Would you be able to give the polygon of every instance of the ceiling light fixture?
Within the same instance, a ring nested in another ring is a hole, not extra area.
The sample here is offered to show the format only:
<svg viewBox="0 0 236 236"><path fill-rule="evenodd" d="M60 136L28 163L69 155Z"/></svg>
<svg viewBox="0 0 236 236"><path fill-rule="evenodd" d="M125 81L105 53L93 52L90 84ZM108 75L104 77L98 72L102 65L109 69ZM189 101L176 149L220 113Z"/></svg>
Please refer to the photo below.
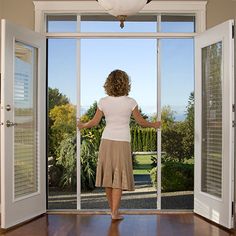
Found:
<svg viewBox="0 0 236 236"><path fill-rule="evenodd" d="M116 17L120 22L120 27L122 28L124 27L124 23L128 15L134 15L140 11L144 6L150 2L152 1L150 0L96 0L108 13Z"/></svg>

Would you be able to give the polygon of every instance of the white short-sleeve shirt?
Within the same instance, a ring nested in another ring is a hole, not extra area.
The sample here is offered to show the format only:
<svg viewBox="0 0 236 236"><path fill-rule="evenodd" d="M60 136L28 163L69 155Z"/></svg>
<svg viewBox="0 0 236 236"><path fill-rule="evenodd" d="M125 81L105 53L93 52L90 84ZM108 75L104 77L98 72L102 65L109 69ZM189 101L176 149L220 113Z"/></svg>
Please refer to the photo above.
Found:
<svg viewBox="0 0 236 236"><path fill-rule="evenodd" d="M106 139L120 141L126 141L130 142L130 126L129 128L130 117L132 112L137 105L137 103L134 99L127 96L114 97L112 96L106 96L108 97L101 98L99 102L98 103L98 107L103 113L105 117L106 122L106 126L104 130L102 135L102 139Z"/></svg>

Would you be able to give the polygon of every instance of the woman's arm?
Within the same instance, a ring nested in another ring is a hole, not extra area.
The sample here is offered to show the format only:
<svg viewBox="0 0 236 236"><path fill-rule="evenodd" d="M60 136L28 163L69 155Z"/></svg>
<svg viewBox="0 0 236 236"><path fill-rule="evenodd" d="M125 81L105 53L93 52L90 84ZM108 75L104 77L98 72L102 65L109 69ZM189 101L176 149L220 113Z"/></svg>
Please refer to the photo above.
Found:
<svg viewBox="0 0 236 236"><path fill-rule="evenodd" d="M136 106L132 113L133 116L135 120L140 126L145 127L149 127L156 128L154 129L160 128L161 124L161 122L160 121L154 122L150 122L144 119L140 113L139 109L138 111L138 106Z"/></svg>
<svg viewBox="0 0 236 236"><path fill-rule="evenodd" d="M96 112L93 118L89 121L85 123L83 123L79 121L77 121L77 127L80 129L87 128L91 128L98 125L101 120L101 119L103 116L103 112L97 108Z"/></svg>

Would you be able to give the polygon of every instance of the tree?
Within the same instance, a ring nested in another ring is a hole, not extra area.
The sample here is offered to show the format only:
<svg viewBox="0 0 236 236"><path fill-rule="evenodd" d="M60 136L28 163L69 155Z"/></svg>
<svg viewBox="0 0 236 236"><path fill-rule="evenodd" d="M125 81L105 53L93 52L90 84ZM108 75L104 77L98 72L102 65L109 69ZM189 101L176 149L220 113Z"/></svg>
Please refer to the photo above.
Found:
<svg viewBox="0 0 236 236"><path fill-rule="evenodd" d="M50 111L49 115L53 122L52 129L52 130L57 132L63 135L63 134L74 133L76 132L76 110L74 105L70 104L65 104L67 105L56 106Z"/></svg>
<svg viewBox="0 0 236 236"><path fill-rule="evenodd" d="M89 129L85 129L81 130L81 137L83 137L89 134L89 133L95 136L94 141L95 149L98 151L100 143L100 141L106 122L104 116L101 120L101 121L98 126ZM86 112L81 118L80 120L83 122L87 122L93 118L96 112L97 108L97 102L95 101L89 108Z"/></svg>
<svg viewBox="0 0 236 236"><path fill-rule="evenodd" d="M181 127L182 129L182 123L180 122L176 122L174 117L174 113L175 113L171 108L170 106L164 106L162 109L161 118L162 116L162 124L161 131L162 129L161 135L162 145L162 149L165 153L164 158L165 156L165 161L169 159L181 162L182 161L184 160L183 147L182 148L183 133Z"/></svg>
<svg viewBox="0 0 236 236"><path fill-rule="evenodd" d="M183 147L182 143L184 135L183 130L183 126L182 122L176 122L162 130L162 149L166 154L166 160L168 159L175 160L181 162L183 162L185 158L184 150Z"/></svg>
<svg viewBox="0 0 236 236"><path fill-rule="evenodd" d="M48 107L48 115L51 111L55 106L57 106L69 104L69 100L66 96L59 92L60 91L56 88L53 88L55 89L49 87L48 92L48 100L49 98ZM52 133L53 120L51 119L50 115L49 115L48 120L48 156L56 157L55 156L55 149L58 148L54 146L55 142L54 141L55 138Z"/></svg>
<svg viewBox="0 0 236 236"><path fill-rule="evenodd" d="M186 108L187 109L186 114L186 121L188 121L192 126L194 123L194 92L191 92L189 97L188 104Z"/></svg>
<svg viewBox="0 0 236 236"><path fill-rule="evenodd" d="M86 112L85 114L88 118L88 120L91 120L94 116L96 112L97 108L97 102L95 101L89 108ZM100 129L102 127L104 128L106 124L105 119L105 118L104 116L101 120L101 121L99 124Z"/></svg>
<svg viewBox="0 0 236 236"><path fill-rule="evenodd" d="M76 110L74 105L70 104L56 106L50 111L49 116L52 121L50 138L50 145L51 153L55 156L56 151L63 139L69 135L67 134L72 134L76 133Z"/></svg>
<svg viewBox="0 0 236 236"><path fill-rule="evenodd" d="M186 108L186 117L184 121L176 122L173 115L175 113L169 108L171 107L166 107L162 112L162 148L166 155L166 159L170 159L175 160L182 162L186 159L191 159L194 155L194 93L190 93L188 104Z"/></svg>
<svg viewBox="0 0 236 236"><path fill-rule="evenodd" d="M188 106L187 104L186 110L187 108L186 114L186 118L184 122L184 128L183 126L184 131L183 144L185 156L190 158L194 156L194 93L192 92L189 97Z"/></svg>
<svg viewBox="0 0 236 236"><path fill-rule="evenodd" d="M50 111L50 110L54 108L56 106L64 105L69 103L69 100L67 96L62 94L62 92L61 94L57 88L53 88L55 89L49 87L48 92L48 96L49 100L48 107L49 113Z"/></svg>
<svg viewBox="0 0 236 236"><path fill-rule="evenodd" d="M163 106L161 113L161 117L162 127L161 125L162 130L168 127L174 123L175 119L174 115L175 113L171 108L169 105L167 106Z"/></svg>

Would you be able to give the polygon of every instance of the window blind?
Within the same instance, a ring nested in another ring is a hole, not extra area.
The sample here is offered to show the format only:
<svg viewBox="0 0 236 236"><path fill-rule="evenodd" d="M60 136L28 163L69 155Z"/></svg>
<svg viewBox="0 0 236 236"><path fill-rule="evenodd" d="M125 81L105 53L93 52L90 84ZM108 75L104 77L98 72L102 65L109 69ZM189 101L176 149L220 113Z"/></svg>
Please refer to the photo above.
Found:
<svg viewBox="0 0 236 236"><path fill-rule="evenodd" d="M202 49L202 156L202 162L201 185L202 191L217 197L221 197L222 193L222 42L219 42Z"/></svg>
<svg viewBox="0 0 236 236"><path fill-rule="evenodd" d="M36 81L36 75L37 49L19 42L15 42L15 63L14 86L14 123L18 124L14 128L14 193L15 199L38 191L38 178L37 133L37 104Z"/></svg>

